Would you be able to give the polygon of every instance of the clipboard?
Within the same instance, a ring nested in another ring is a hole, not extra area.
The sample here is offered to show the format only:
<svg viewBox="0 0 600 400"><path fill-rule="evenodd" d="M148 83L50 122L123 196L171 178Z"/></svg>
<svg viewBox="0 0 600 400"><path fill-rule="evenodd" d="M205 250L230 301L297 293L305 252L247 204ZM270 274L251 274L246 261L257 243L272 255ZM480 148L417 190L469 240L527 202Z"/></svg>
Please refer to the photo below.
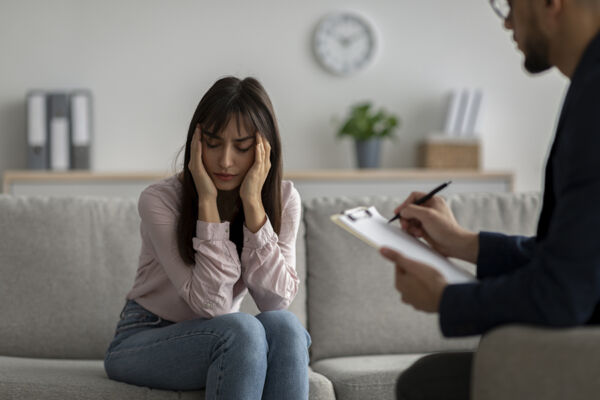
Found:
<svg viewBox="0 0 600 400"><path fill-rule="evenodd" d="M476 281L475 277L470 273L456 265L423 242L408 234L397 224L388 224L386 219L374 207L356 207L331 216L331 221L371 246L376 248L387 247L395 250L414 260L427 264L435 268L444 275L448 283L462 283Z"/></svg>

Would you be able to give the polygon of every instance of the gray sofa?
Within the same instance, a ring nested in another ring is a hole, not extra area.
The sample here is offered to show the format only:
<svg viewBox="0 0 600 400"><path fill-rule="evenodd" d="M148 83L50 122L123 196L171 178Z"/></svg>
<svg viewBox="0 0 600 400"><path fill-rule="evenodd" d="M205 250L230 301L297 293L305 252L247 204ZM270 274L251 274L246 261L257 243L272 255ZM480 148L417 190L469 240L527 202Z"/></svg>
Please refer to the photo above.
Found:
<svg viewBox="0 0 600 400"><path fill-rule="evenodd" d="M362 204L374 204L385 215L390 215L401 199L383 197L359 198L323 198L304 203L303 220L297 246L297 268L303 281L300 292L290 308L307 327L312 337L310 384L310 400L393 399L396 377L415 360L427 353L478 348L474 364L473 398L477 400L510 399L565 399L592 398L600 392L596 373L600 368L600 330L589 328L555 330L511 325L498 329L482 338L445 339L440 336L436 316L417 312L401 303L393 285L393 268L370 248L330 222L329 215ZM104 374L102 359L135 273L140 244L137 208L135 199L17 197L0 194L0 399L136 399L203 398L202 392L167 392L110 381ZM512 233L533 234L541 199L535 194L472 194L451 196L449 202L460 223L472 229L489 229ZM249 295L243 304L243 311L255 313L256 309Z"/></svg>

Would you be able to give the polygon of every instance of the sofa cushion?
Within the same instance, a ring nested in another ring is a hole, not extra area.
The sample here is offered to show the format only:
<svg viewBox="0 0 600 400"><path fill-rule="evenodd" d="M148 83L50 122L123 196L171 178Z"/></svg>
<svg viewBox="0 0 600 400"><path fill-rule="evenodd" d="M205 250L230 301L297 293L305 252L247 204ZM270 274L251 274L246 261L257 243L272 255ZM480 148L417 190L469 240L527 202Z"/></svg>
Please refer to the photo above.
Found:
<svg viewBox="0 0 600 400"><path fill-rule="evenodd" d="M5 399L61 399L95 400L106 399L204 399L204 391L195 391L179 392L156 390L109 380L105 374L102 360L66 360L7 357L0 356L0 398ZM310 400L334 400L335 396L332 384L329 380L320 374L309 370L309 382Z"/></svg>
<svg viewBox="0 0 600 400"><path fill-rule="evenodd" d="M424 354L411 354L409 355L387 355L346 357L323 359L313 364L312 368L325 376L333 383L337 400L367 400L396 399L395 387L397 379L402 372Z"/></svg>
<svg viewBox="0 0 600 400"><path fill-rule="evenodd" d="M126 199L83 197L29 197L0 195L0 314L4 318L0 328L0 355L59 358L102 358L114 332L119 313L125 302L125 296L133 283L140 250L139 218L136 199ZM304 285L302 281L297 299L290 308L303 323L306 319ZM301 277L305 276L304 251L301 240L297 249L297 268ZM243 306L245 310L252 310L252 296L246 296Z"/></svg>
<svg viewBox="0 0 600 400"><path fill-rule="evenodd" d="M102 360L67 360L6 357L0 356L0 391L2 399L45 399L49 400L80 399L84 400L113 399L203 399L205 394L201 391L177 392L156 390L109 380L105 375Z"/></svg>
<svg viewBox="0 0 600 400"><path fill-rule="evenodd" d="M402 303L394 285L394 271L391 263L381 257L377 251L338 227L330 221L330 216L343 210L362 205L375 205L382 215L392 216L394 208L404 199L378 196L359 198L326 198L314 199L305 204L305 214L308 275L308 323L313 341L311 348L313 361L332 357L395 353L399 354L418 353L447 350L467 350L475 348L478 338L445 339L441 335L436 315L419 312ZM458 220L474 230L487 229L513 233L520 231L529 234L534 231L539 205L538 194L506 195L471 194L451 197L448 202L457 215ZM473 272L475 266L463 264Z"/></svg>
<svg viewBox="0 0 600 400"><path fill-rule="evenodd" d="M463 227L475 231L494 231L509 234L515 234L531 236L535 234L541 206L541 195L536 192L528 192L524 193L484 193L456 194L448 197L447 201L457 220Z"/></svg>
<svg viewBox="0 0 600 400"><path fill-rule="evenodd" d="M132 284L140 248L139 219L135 201L82 198L48 198L0 196L0 263L2 267L0 283L1 302L0 314L8 324L0 324L0 355L51 357L101 358L113 334L120 310L124 304L124 295Z"/></svg>

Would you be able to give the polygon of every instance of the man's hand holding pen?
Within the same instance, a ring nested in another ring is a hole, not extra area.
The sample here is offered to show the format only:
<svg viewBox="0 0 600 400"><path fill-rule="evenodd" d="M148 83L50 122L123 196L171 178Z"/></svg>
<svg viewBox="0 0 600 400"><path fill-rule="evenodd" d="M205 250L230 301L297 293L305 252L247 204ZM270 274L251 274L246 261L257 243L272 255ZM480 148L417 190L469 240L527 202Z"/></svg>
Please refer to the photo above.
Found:
<svg viewBox="0 0 600 400"><path fill-rule="evenodd" d="M403 229L412 236L423 239L433 248L446 257L453 257L475 263L478 255L478 235L463 228L458 224L443 198L436 196L432 196L427 200L418 205L416 201L425 197L426 193L414 192L400 205L396 208L395 213L400 216L400 223ZM425 264L407 258L395 251L388 248L382 248L380 252L386 258L395 263L396 267L396 287L402 295L402 301L422 311L431 312L437 312L443 291L448 284L442 274L435 269Z"/></svg>
<svg viewBox="0 0 600 400"><path fill-rule="evenodd" d="M420 198L425 194L420 192L413 192L394 212L401 214L400 224L406 232L415 237L422 238L434 249L444 256L462 259L474 263L476 262L478 248L473 248L471 241L473 233L461 227L457 222L452 212L442 197L435 196L420 205L414 204L416 199Z"/></svg>

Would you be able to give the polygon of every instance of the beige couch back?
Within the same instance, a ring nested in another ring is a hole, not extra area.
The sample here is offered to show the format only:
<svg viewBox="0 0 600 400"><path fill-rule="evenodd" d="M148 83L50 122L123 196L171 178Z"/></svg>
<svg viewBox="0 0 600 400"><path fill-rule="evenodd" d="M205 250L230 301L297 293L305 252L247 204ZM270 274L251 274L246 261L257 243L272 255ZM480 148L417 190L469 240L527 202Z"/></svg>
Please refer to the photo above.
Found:
<svg viewBox="0 0 600 400"><path fill-rule="evenodd" d="M83 197L27 197L0 195L0 334L0 355L58 358L102 358L114 333L114 329L135 275L141 242L139 231L139 219L136 200ZM305 285L303 284L291 308L304 324L306 320L306 304ZM305 275L303 226L301 228L297 251L297 270L303 280ZM250 296L246 296L241 309L253 313L256 309Z"/></svg>

